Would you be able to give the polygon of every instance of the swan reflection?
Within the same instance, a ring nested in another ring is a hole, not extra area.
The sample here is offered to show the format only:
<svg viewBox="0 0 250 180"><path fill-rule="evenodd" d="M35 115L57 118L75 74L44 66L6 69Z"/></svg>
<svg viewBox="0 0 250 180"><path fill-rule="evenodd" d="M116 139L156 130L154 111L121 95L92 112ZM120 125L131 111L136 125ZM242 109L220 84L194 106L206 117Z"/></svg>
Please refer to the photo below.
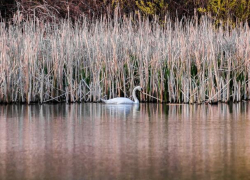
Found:
<svg viewBox="0 0 250 180"><path fill-rule="evenodd" d="M117 118L129 118L132 114L132 118L135 118L138 113L140 108L139 104L126 104L114 105L110 104L106 104L102 106L104 112L106 112L110 117Z"/></svg>

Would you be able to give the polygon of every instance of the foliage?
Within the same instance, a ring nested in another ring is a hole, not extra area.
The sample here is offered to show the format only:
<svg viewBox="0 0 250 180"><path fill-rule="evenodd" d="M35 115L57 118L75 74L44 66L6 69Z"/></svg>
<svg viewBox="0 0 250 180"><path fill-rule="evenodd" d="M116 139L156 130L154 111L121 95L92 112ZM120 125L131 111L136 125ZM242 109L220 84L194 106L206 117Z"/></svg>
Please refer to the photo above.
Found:
<svg viewBox="0 0 250 180"><path fill-rule="evenodd" d="M151 17L157 16L160 19L164 19L167 14L173 19L185 17L193 17L198 11L198 15L210 14L215 19L217 23L222 20L225 22L229 17L232 22L239 21L249 21L250 17L250 1L246 0L185 0L181 1L177 0L97 0L93 1L85 0L69 0L65 1L57 0L2 0L0 3L1 16L7 18L12 18L12 16L16 14L17 10L21 11L22 16L27 18L31 16L35 16L45 20L54 21L63 18L69 18L72 20L78 20L83 16L89 19L97 19L104 16L113 17L117 14L121 17L133 14L140 14Z"/></svg>
<svg viewBox="0 0 250 180"><path fill-rule="evenodd" d="M136 4L140 12L146 15L147 16L162 15L166 15L168 7L168 4L162 0L154 0L151 2L145 2L142 0L138 0L140 1L136 1Z"/></svg>
<svg viewBox="0 0 250 180"><path fill-rule="evenodd" d="M250 1L244 0L209 0L208 3L207 8L198 8L198 11L202 13L209 13L213 16L217 23L222 20L224 22L229 21L227 20L233 21L237 20L238 21L244 21L249 20L250 16Z"/></svg>

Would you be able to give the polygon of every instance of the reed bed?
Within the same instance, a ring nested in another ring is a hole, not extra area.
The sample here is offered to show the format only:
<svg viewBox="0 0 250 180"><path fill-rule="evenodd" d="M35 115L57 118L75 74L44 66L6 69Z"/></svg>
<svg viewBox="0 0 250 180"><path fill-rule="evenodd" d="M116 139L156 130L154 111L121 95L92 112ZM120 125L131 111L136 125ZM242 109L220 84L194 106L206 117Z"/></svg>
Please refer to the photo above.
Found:
<svg viewBox="0 0 250 180"><path fill-rule="evenodd" d="M131 18L117 18L102 18L91 23L85 18L73 24L69 21L65 20L56 23L42 22L37 19L26 21L9 24L5 22L0 23L0 103L7 103L19 102L24 103L41 102L96 102L102 97L112 98L119 96L130 97L135 86L139 85L144 88L144 92L165 102L174 103L208 103L246 100L250 98L250 87L249 83L250 71L249 63L250 57L250 33L248 25L241 24L234 28L229 26L215 27L213 22L207 16L200 19L185 19L174 22L167 18L165 25L156 19L152 21L142 18L136 22ZM147 102L156 101L152 97L141 94L140 99Z"/></svg>

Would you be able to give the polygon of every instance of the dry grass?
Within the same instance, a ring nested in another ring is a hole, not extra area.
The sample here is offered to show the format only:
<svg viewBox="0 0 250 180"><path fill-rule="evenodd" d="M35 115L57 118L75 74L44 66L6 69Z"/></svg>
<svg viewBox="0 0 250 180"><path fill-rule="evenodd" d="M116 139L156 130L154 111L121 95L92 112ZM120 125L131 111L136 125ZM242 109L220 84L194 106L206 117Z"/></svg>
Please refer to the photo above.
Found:
<svg viewBox="0 0 250 180"><path fill-rule="evenodd" d="M52 101L59 102L64 101L68 102L97 101L106 94L109 99L118 96L130 96L135 85L141 85L147 93L160 99L165 102L190 103L215 102L219 101L226 102L230 100L237 101L245 100L250 98L250 87L247 80L250 75L249 61L250 57L250 34L248 25L240 25L236 28L227 27L223 30L222 28L214 28L213 23L205 17L200 20L199 24L194 20L179 21L173 24L170 20L163 26L156 20L150 23L147 19L136 22L125 17L121 23L119 17L112 20L104 18L91 24L84 18L81 23L72 25L68 20L56 24L41 22L37 20L19 23L17 16L16 24L5 27L6 22L0 23L0 102L4 103L19 102L29 103L34 102L47 102ZM151 97L141 95L141 101L154 101Z"/></svg>

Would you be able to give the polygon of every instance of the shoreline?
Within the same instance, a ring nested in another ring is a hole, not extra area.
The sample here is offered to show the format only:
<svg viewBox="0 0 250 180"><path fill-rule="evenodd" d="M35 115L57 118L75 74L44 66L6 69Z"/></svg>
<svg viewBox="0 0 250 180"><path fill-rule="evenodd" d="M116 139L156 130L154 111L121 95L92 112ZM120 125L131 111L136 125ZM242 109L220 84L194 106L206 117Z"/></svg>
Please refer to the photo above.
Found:
<svg viewBox="0 0 250 180"><path fill-rule="evenodd" d="M31 102L30 104L18 102L6 103L0 103L0 106L17 105L36 105L58 105L58 104L62 105L66 104L64 105L82 104L95 104L112 105L119 105L117 106L126 105L136 105L134 104L106 104L102 102L98 101L99 102L74 102L66 103L65 101L63 102L45 102L47 103ZM235 104L246 103L250 102L249 100L241 100L243 101L233 102L234 101L225 102L207 103L199 103L201 104L195 103L191 103L193 104L187 103L177 103L159 102L141 102L138 104L148 104L165 105L171 105L175 106L180 105L207 105L216 106L220 104L228 104L226 105Z"/></svg>

